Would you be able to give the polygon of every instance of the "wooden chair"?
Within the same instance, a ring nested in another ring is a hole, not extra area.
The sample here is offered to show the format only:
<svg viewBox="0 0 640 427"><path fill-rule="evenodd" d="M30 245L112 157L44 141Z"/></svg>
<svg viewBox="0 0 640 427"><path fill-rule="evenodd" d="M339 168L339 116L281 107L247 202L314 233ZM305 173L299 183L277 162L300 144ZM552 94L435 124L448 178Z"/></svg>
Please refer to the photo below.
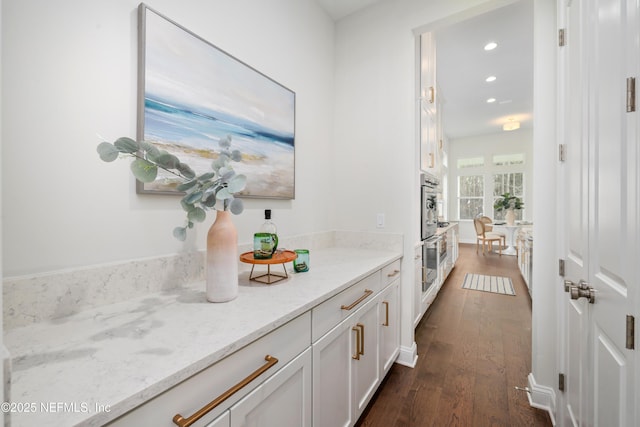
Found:
<svg viewBox="0 0 640 427"><path fill-rule="evenodd" d="M502 232L496 231L493 230L492 219L488 217L481 214L480 213L479 218L483 223L484 224L485 232L496 234L502 237L502 245L506 247L506 234Z"/></svg>
<svg viewBox="0 0 640 427"><path fill-rule="evenodd" d="M481 241L482 243L482 252L485 256L485 245L487 242L490 253L493 249L493 241L498 242L499 256L501 256L502 252L502 247L501 243L504 239L500 235L488 232L485 231L485 224L478 218L474 218L474 225L476 232L477 237L476 246L476 253L478 253L478 248Z"/></svg>

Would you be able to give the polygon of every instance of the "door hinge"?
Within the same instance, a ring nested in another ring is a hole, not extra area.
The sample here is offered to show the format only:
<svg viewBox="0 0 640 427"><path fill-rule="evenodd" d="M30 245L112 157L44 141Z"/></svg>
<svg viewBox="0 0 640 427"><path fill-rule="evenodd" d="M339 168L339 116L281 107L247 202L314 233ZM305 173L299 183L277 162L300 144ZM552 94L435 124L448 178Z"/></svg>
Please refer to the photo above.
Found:
<svg viewBox="0 0 640 427"><path fill-rule="evenodd" d="M635 321L634 316L630 315L626 315L626 348L631 350L635 349Z"/></svg>
<svg viewBox="0 0 640 427"><path fill-rule="evenodd" d="M558 262L558 272L559 276L564 277L565 275L565 260L563 259L559 259Z"/></svg>
<svg viewBox="0 0 640 427"><path fill-rule="evenodd" d="M564 162L566 159L566 153L567 151L566 144L559 144L559 161Z"/></svg>
<svg viewBox="0 0 640 427"><path fill-rule="evenodd" d="M558 380L558 390L564 392L565 390L565 376L563 373L559 373Z"/></svg>
<svg viewBox="0 0 640 427"><path fill-rule="evenodd" d="M558 42L560 47L562 47L566 45L566 30L563 28L558 30Z"/></svg>
<svg viewBox="0 0 640 427"><path fill-rule="evenodd" d="M635 77L629 77L626 82L627 86L627 91L626 112L635 112L636 110Z"/></svg>

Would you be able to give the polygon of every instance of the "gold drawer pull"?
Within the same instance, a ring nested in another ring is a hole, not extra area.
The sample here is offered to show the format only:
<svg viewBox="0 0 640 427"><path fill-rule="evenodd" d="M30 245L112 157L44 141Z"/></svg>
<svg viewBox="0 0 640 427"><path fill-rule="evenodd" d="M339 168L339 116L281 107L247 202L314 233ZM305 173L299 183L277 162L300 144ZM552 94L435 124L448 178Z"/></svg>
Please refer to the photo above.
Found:
<svg viewBox="0 0 640 427"><path fill-rule="evenodd" d="M384 301L381 303L385 305L386 319L382 326L384 326L388 327L389 325L389 302L385 301Z"/></svg>
<svg viewBox="0 0 640 427"><path fill-rule="evenodd" d="M357 325L355 325L361 329L361 338L360 351L360 355L364 356L364 343L365 325L361 323L357 323Z"/></svg>
<svg viewBox="0 0 640 427"><path fill-rule="evenodd" d="M180 414L176 414L173 418L173 422L180 427L188 427L190 426L227 399L250 383L277 363L278 363L278 359L269 355L265 356L266 363L241 381L229 389L214 400L199 410L191 416L185 419Z"/></svg>
<svg viewBox="0 0 640 427"><path fill-rule="evenodd" d="M392 277L396 275L401 271L396 269L391 273L387 274L387 277Z"/></svg>
<svg viewBox="0 0 640 427"><path fill-rule="evenodd" d="M341 307L342 310L350 310L352 309L369 296L373 293L373 291L368 289L365 289L364 294L358 299L351 304L347 306L343 305Z"/></svg>

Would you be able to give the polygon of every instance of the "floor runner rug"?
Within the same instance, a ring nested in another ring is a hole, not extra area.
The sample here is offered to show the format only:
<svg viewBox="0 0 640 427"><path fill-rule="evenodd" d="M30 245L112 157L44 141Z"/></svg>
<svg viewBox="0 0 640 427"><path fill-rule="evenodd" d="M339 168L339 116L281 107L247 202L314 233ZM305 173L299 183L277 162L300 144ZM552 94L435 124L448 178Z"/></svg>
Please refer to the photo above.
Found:
<svg viewBox="0 0 640 427"><path fill-rule="evenodd" d="M467 289L509 295L516 295L511 278L506 277L492 276L468 273L465 276L462 288Z"/></svg>

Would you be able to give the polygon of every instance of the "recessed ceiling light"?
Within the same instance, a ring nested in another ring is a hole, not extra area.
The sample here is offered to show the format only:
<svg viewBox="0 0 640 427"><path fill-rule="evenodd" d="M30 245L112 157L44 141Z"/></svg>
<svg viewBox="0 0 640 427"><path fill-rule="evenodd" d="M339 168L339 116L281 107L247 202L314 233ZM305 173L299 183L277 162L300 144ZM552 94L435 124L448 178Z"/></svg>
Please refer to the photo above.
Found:
<svg viewBox="0 0 640 427"><path fill-rule="evenodd" d="M493 42L490 42L484 46L484 50L489 51L495 49L497 47L497 43Z"/></svg>
<svg viewBox="0 0 640 427"><path fill-rule="evenodd" d="M488 103L493 103L497 100L494 98L490 98L485 101Z"/></svg>
<svg viewBox="0 0 640 427"><path fill-rule="evenodd" d="M492 82L496 80L496 76L490 76L488 77L487 77L485 81L488 82Z"/></svg>

